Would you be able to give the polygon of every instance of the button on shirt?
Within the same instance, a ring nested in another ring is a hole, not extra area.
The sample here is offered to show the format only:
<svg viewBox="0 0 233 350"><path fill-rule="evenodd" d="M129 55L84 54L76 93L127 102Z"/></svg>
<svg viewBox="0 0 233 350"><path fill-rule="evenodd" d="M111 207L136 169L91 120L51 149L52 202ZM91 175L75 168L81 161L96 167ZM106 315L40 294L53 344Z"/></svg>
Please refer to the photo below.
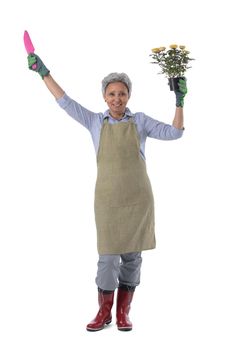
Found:
<svg viewBox="0 0 233 350"><path fill-rule="evenodd" d="M114 124L122 122L127 122L129 119L129 117L133 117L133 120L136 125L139 136L140 142L140 154L145 161L145 146L146 138L149 137L162 140L173 140L177 139L181 137L183 133L183 129L178 129L171 125L164 123L152 118L141 112L132 113L127 107L125 113L122 119L118 120L111 116L108 110L103 113L95 113L87 109L74 100L70 98L66 93L61 98L57 99L57 102L61 108L63 108L70 116L81 124L85 127L90 131L95 149L96 155L97 155L99 146L100 136L101 129L105 118L109 116L109 123Z"/></svg>

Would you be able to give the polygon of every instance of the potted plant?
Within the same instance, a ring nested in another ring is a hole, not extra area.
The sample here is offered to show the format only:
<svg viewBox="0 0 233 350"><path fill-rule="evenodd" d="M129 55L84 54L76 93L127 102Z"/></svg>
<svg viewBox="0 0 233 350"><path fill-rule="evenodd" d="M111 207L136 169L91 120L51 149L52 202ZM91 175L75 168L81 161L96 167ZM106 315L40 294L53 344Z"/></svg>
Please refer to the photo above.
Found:
<svg viewBox="0 0 233 350"><path fill-rule="evenodd" d="M191 68L191 66L188 66L189 62L194 59L189 57L190 52L186 50L184 45L179 45L173 44L172 46L171 44L167 50L166 47L153 48L151 56L154 61L150 63L158 64L161 70L158 74L164 74L168 79L170 90L174 91L179 89L178 85L179 79L185 79L185 73L187 69Z"/></svg>

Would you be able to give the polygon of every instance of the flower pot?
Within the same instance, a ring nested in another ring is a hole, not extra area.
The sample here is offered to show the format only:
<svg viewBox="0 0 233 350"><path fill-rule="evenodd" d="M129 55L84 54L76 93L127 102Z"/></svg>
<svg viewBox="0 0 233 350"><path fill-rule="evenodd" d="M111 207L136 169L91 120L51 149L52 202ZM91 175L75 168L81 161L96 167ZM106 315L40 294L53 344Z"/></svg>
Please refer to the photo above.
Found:
<svg viewBox="0 0 233 350"><path fill-rule="evenodd" d="M172 78L168 78L170 89L172 91L178 91L179 89L178 83L180 79L185 80L185 77L176 77Z"/></svg>

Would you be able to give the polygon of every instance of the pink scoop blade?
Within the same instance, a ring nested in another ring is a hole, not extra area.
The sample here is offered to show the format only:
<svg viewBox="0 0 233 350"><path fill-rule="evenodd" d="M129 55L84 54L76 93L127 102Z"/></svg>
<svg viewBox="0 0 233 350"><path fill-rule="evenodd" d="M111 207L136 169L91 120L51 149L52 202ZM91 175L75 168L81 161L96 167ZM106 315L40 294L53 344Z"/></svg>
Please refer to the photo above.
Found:
<svg viewBox="0 0 233 350"><path fill-rule="evenodd" d="M28 54L34 53L35 50L30 37L28 32L25 29L24 36L24 42L25 48ZM36 64L35 64L31 67L34 69L36 69Z"/></svg>

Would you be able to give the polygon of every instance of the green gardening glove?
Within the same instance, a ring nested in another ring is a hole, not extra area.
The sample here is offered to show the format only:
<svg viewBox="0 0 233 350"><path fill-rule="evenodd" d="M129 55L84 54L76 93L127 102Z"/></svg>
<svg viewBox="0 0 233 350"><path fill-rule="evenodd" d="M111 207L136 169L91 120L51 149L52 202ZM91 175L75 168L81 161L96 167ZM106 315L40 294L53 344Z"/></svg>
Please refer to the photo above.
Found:
<svg viewBox="0 0 233 350"><path fill-rule="evenodd" d="M29 54L28 57L28 66L30 70L33 70L39 73L42 78L43 80L45 75L46 77L50 72L44 64L38 55L34 54Z"/></svg>
<svg viewBox="0 0 233 350"><path fill-rule="evenodd" d="M176 99L176 106L179 107L183 107L184 105L184 98L188 90L187 89L186 82L186 78L184 79L179 79L178 86L179 86L179 90L175 91Z"/></svg>

